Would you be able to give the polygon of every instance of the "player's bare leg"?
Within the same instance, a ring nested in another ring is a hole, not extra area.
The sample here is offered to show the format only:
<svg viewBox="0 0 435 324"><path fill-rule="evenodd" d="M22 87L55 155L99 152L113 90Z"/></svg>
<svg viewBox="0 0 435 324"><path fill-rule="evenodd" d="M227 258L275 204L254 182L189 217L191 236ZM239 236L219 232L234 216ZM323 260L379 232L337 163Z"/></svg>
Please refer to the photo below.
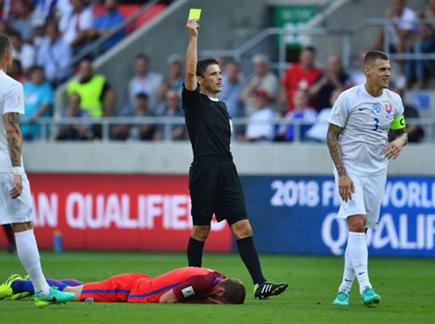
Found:
<svg viewBox="0 0 435 324"><path fill-rule="evenodd" d="M83 289L83 285L79 285L81 286L73 286L75 287L69 286L65 287L63 291L75 294L74 301L78 301L80 300L80 296Z"/></svg>

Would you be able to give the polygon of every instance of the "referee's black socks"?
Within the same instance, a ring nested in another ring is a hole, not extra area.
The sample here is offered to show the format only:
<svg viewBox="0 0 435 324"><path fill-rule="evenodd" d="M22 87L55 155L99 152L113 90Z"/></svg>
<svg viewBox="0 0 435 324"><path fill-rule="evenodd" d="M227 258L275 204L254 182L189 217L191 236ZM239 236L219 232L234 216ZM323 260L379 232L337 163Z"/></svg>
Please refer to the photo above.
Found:
<svg viewBox="0 0 435 324"><path fill-rule="evenodd" d="M260 263L256 249L254 244L252 236L245 238L236 240L240 255L248 270L255 284L260 284L266 281L262 273Z"/></svg>
<svg viewBox="0 0 435 324"><path fill-rule="evenodd" d="M200 241L190 237L188 244L187 252L188 262L189 266L201 267L202 262L202 258L204 243L204 241Z"/></svg>

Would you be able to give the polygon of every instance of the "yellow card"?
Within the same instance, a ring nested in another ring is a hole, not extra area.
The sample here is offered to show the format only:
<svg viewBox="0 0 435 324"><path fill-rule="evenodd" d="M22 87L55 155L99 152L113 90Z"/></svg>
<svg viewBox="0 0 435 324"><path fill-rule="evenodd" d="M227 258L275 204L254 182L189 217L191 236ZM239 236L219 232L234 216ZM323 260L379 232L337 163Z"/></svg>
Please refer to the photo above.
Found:
<svg viewBox="0 0 435 324"><path fill-rule="evenodd" d="M193 20L199 21L200 19L201 13L201 9L196 8L192 8L189 10L188 21Z"/></svg>

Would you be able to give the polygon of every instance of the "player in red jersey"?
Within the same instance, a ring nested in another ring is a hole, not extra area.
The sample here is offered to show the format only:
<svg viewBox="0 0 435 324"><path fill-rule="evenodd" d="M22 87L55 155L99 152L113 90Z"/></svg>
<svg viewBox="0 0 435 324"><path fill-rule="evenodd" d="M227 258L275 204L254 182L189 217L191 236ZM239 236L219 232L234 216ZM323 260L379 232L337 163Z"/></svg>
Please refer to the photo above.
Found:
<svg viewBox="0 0 435 324"><path fill-rule="evenodd" d="M237 279L227 278L221 273L212 269L193 267L186 267L184 268L178 268L158 276L154 277L139 273L123 274L113 276L101 281L88 283L76 286L69 286L59 281L58 285L55 280L51 280L57 285L59 290L75 293L75 301L111 302L152 303L202 303L225 304L243 304L246 293L243 283ZM27 289L24 283L25 280L17 279L9 285L13 294L19 293Z"/></svg>

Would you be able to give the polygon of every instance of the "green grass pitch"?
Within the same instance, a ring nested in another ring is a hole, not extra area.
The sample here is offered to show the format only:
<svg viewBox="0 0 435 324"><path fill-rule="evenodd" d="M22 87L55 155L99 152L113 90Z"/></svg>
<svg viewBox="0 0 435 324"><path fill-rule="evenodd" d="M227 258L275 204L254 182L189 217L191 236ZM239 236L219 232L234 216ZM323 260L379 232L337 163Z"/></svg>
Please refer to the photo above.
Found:
<svg viewBox="0 0 435 324"><path fill-rule="evenodd" d="M354 283L350 307L339 307L331 304L342 274L342 259L337 257L322 257L275 255L262 255L261 260L266 276L270 279L289 282L289 288L283 295L261 301L253 300L253 289L247 272L237 254L205 254L203 266L217 269L229 276L237 277L246 283L248 295L245 305L194 305L182 304L170 305L150 304L70 303L63 305L54 305L42 310L35 307L31 299L16 301L7 300L0 301L0 323L57 323L61 324L74 323L251 323L435 323L435 259L371 258L369 262L371 280L383 299L381 304L374 308L367 308L361 304L357 291L357 282ZM66 252L59 254L43 251L41 255L46 275L53 278L76 278L84 281L99 280L114 274L129 272L143 272L153 276L186 264L185 254L168 254L117 252ZM9 273L24 271L16 258L0 251L0 279L4 280Z"/></svg>

